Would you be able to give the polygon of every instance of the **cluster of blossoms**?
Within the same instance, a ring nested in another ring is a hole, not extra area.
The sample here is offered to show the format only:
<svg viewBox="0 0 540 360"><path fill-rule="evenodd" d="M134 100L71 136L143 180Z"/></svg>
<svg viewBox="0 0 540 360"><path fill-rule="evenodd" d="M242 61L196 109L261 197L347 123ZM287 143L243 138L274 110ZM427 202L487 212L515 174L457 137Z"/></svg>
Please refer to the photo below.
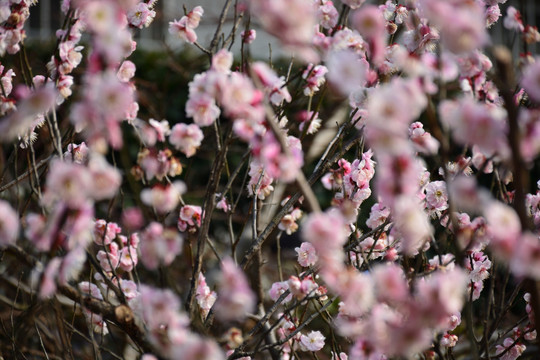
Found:
<svg viewBox="0 0 540 360"><path fill-rule="evenodd" d="M89 142L94 146L104 148L108 144L115 148L120 148L122 144L120 124L123 120L135 120L139 107L135 99L135 86L131 80L135 73L135 66L130 60L124 60L136 49L136 43L132 38L128 25L139 28L149 26L155 15L154 7L155 1L142 2L128 1L122 3L95 0L87 2L78 1L65 3L65 11L74 11L73 25L66 31L60 31L58 35L65 47L72 53L80 48L71 49L72 43L79 41L81 28L92 34L92 49L88 58L89 65L84 78L85 87L81 99L71 109L71 119L77 131L85 131ZM57 59L53 59L50 64L51 72L55 67L60 68ZM72 54L80 63L80 55ZM60 61L64 60L60 51ZM122 18L126 21L117 21Z"/></svg>
<svg viewBox="0 0 540 360"><path fill-rule="evenodd" d="M356 221L360 204L372 194L369 184L375 169L371 151L351 164L345 159L339 160L339 168L325 175L322 182L327 189L335 191L332 209L323 214L311 214L303 225L305 243L296 249L300 266L319 265L318 272L329 288L343 298L338 327L348 336L356 336L358 340L348 356L358 359L399 355L409 356L429 346L433 333L442 332L441 346L454 347L459 338L451 332L458 324L467 286L474 301L480 297L484 281L490 276L491 262L485 252L486 246L507 263L516 275L536 277L538 236L523 231L519 218L512 208L488 196L471 181L472 166L487 175L510 159L511 151L508 141L508 116L496 86L486 75L492 68L491 61L479 49L488 42L486 27L492 26L500 16L499 1L448 2L418 1L418 8L389 1L377 8L354 1L343 1L355 11L351 16L353 29L336 29L331 1L316 2L317 13L324 32L317 32L312 42L323 52L327 67L310 64L302 74L306 82L304 93L312 97L324 81L326 72L331 85L348 97L358 127L364 129L366 138L377 160L376 192L380 201L373 206L367 225L373 231L380 230L377 236L361 236L351 224ZM412 281L396 266L376 267L368 278L346 267L342 249L348 236L362 239L350 254L351 264L360 268L366 260L381 259L391 263L400 258L415 255L429 248L434 232L433 217L457 237L461 246L469 251L463 265L467 272L458 268L452 255L434 258L427 270L435 273ZM438 108L441 122L456 144L472 148L472 156L447 165L439 174L430 174L420 155L433 156L442 146L417 120L429 104L427 95L437 93L440 83L458 82L464 96L441 102ZM522 154L528 162L538 156L535 118L530 109L523 109L519 118ZM275 282L269 296L275 301L288 290L291 294L283 300L290 301L297 289L316 290L309 275L302 280ZM531 64L523 73L523 88L538 102L536 70L540 67ZM507 348L504 358L514 359L525 350L517 335L497 347L497 355ZM515 9L509 8L504 26L523 32L524 28ZM472 221L466 212L449 213L449 195L454 197L460 211L486 212ZM528 194L527 201L529 214L536 219L536 195ZM388 34L395 34L399 26L405 27L397 42L385 48ZM407 76L380 83L377 74L390 76L400 71ZM251 182L265 189L269 183L259 169L259 180ZM294 330L296 319L289 318L281 328ZM433 49L439 41L444 51L439 58L434 56ZM525 42L532 43L534 29L529 26ZM362 295L353 293L357 283L362 285ZM347 306L347 298L355 298L354 306ZM365 162L372 171L366 175L366 167L360 161ZM497 207L506 214L498 216ZM422 313L431 308L430 315Z"/></svg>
<svg viewBox="0 0 540 360"><path fill-rule="evenodd" d="M11 78L15 75L13 71L8 70L2 78L2 87L6 89L5 94L2 98L2 107L4 114L3 121L0 125L0 130L2 133L0 136L0 142L8 142L18 139L22 140L20 146L23 148L37 137L34 130L42 125L48 113L54 109L56 100L58 95L51 83L44 83L44 76L35 76L32 80L33 90L25 85L19 85L13 90L11 82Z"/></svg>
<svg viewBox="0 0 540 360"><path fill-rule="evenodd" d="M251 193L256 193L263 198L269 194L271 183L276 178L289 182L295 179L296 175L303 163L303 158L300 140L292 135L278 134L285 137L285 145L288 149L284 149L265 121L265 106L264 97L270 104L277 105L291 101L291 96L285 85L285 79L276 75L274 71L264 63L258 61L251 66L253 81L242 72L231 71L233 55L225 50L221 50L212 58L212 66L210 70L196 76L189 85L189 96L186 106L186 114L193 119L194 123L202 127L211 126L222 114L234 121L233 130L238 137L248 143L254 158L251 163L251 178L247 189Z"/></svg>
<svg viewBox="0 0 540 360"><path fill-rule="evenodd" d="M167 120L159 121L150 118L148 123L136 118L134 126L144 147L142 147L137 156L137 164L130 170L137 180L141 180L145 183L154 179L161 181L166 178L174 178L182 173L183 168L179 158L173 154L173 151L165 146L161 150L158 145L164 145L167 137L169 134L169 142L174 145L176 141L177 136L171 132L169 124ZM184 145L190 147L189 142ZM190 152L195 150L190 148Z"/></svg>
<svg viewBox="0 0 540 360"><path fill-rule="evenodd" d="M509 6L505 17L503 21L504 27L509 30L514 30L521 34L524 41L528 44L533 44L540 41L540 34L536 26L524 25L521 14L515 7ZM500 9L497 14L500 16Z"/></svg>
<svg viewBox="0 0 540 360"><path fill-rule="evenodd" d="M502 360L514 360L520 357L527 348L523 341L534 341L538 335L534 327L534 315L532 311L530 303L531 301L531 294L527 293L523 296L526 303L526 310L528 317L529 323L525 326L521 328L520 327L516 327L511 330L510 334L504 334L511 336L506 337L501 345L496 345L496 355L499 355Z"/></svg>
<svg viewBox="0 0 540 360"><path fill-rule="evenodd" d="M377 6L361 0L252 0L235 3L235 21L229 37L219 33L231 2L226 3L218 32L208 48L198 43L196 31L205 12L199 5L168 25L170 34L201 49L209 58L209 67L190 78L182 121L140 117L135 82L136 64L127 59L136 48L133 30L147 28L156 16L156 0L63 0L61 9L67 21L56 34L57 46L47 65L47 76L29 76L29 69L20 69L27 85L14 85L15 71L0 65L0 143L16 142L14 182L2 185L3 192L14 187L15 201L0 200L0 260L17 255L33 268L28 287L18 286L34 303L61 294L81 306L96 351L95 336L105 343L111 324L130 336L125 347L145 359L193 359L258 358L267 349L273 358L299 358L298 352L321 352L321 357L344 360L453 357L453 349L461 342L483 356L516 360L536 338L537 296L524 295L526 316L503 332L499 331L520 292L504 297L510 278L532 284L540 280L540 181L534 194L527 184L540 152L540 59L526 54L520 63L519 80L513 84L510 55L495 48L493 62L482 50L490 41L487 29L497 25L505 0L445 0L387 1ZM257 38L248 21L241 36L241 62L236 67L232 44L241 21L250 17L304 63L296 70L291 62L288 72L261 61L250 61L248 44ZM0 0L0 55L18 52L32 1ZM508 5L501 26L519 33L523 48L540 41L538 29L524 24L518 9ZM209 157L213 162L205 195L192 179ZM509 302L499 315L490 310L461 319L465 303L471 311L473 304L487 302L489 309ZM83 61L81 39L88 34L88 58L78 86L73 72ZM271 237L277 244L277 255L261 247ZM42 131L52 138L36 145L32 142ZM316 316L323 316L330 328L317 328ZM327 108L327 94L341 106ZM497 272L509 271L503 285ZM482 340L476 341L477 327L483 327ZM127 138L125 128L136 140L135 148ZM40 151L54 153L37 161ZM462 327L469 327L469 337L463 336ZM64 146L68 138L82 139ZM246 154L238 161L239 148ZM123 174L119 166L131 167ZM22 163L27 172L18 174Z"/></svg>
<svg viewBox="0 0 540 360"><path fill-rule="evenodd" d="M215 342L203 338L189 329L189 319L187 315L180 311L180 301L176 295L170 290L166 290L158 289L147 286L140 286L140 294L135 300L134 308L138 316L143 319L148 330L150 340L155 347L160 349L161 354L167 358L172 359L178 358L195 359L224 359L224 355Z"/></svg>
<svg viewBox="0 0 540 360"><path fill-rule="evenodd" d="M120 234L122 230L116 223L107 223L104 219L96 220L94 234L94 242L105 250L98 250L96 257L104 271L108 273L115 271L121 271L128 272L132 271L138 262L138 255L137 251L140 240L138 234L134 233L127 237ZM116 239L119 241L114 241Z"/></svg>
<svg viewBox="0 0 540 360"><path fill-rule="evenodd" d="M49 74L49 78L54 81L61 96L57 101L59 104L72 95L73 76L69 75L78 67L82 60L82 54L83 46L79 45L85 26L84 20L79 17L76 13L70 20L70 25L67 30L61 29L56 32L56 36L58 40L58 54L53 55L47 66ZM62 12L67 16L69 8L69 2L62 5Z"/></svg>
<svg viewBox="0 0 540 360"><path fill-rule="evenodd" d="M40 297L48 297L54 294L56 288L56 284L65 285L71 280L77 277L83 266L86 259L85 249L94 240L103 245L110 245L109 251L113 254L113 262L117 266L121 257L126 267L133 267L133 263L129 264L126 258L137 257L134 252L119 251L118 247L110 244L113 238L105 236L97 241L94 234L94 202L109 199L114 196L120 187L122 178L119 171L108 163L101 155L91 152L84 143L78 145L71 144L63 159L53 159L42 198L42 205L47 211L45 216L40 214L30 213L26 216L26 224L25 235L35 246L40 252L46 252L62 250L66 255L56 257L50 261L45 269L37 269L38 273L43 271L40 290ZM111 269L111 262L103 262L107 269ZM105 254L97 255L102 258Z"/></svg>
<svg viewBox="0 0 540 360"><path fill-rule="evenodd" d="M315 93L319 91L321 86L325 83L325 76L328 71L327 67L323 65L317 65L309 64L309 65L304 72L302 76L306 81L306 84L304 90L304 94L307 96L311 96Z"/></svg>
<svg viewBox="0 0 540 360"><path fill-rule="evenodd" d="M30 7L36 4L37 1L5 0L0 3L0 56L4 56L5 53L14 54L20 50L20 46L26 36L24 28L26 21L30 14Z"/></svg>

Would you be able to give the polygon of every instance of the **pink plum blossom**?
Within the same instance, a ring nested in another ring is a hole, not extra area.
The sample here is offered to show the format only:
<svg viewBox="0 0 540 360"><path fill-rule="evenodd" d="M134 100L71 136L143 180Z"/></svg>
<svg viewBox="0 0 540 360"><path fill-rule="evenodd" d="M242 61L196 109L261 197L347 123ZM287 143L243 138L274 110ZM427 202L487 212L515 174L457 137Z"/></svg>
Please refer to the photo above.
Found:
<svg viewBox="0 0 540 360"><path fill-rule="evenodd" d="M122 214L122 222L123 226L130 230L134 230L138 229L143 226L144 221L143 216L141 209L135 207L125 208Z"/></svg>
<svg viewBox="0 0 540 360"><path fill-rule="evenodd" d="M312 111L308 112L304 110L298 114L298 120L301 121L299 128L303 132L307 125L308 127L306 131L306 134L315 134L319 129L323 121L318 117L319 114Z"/></svg>
<svg viewBox="0 0 540 360"><path fill-rule="evenodd" d="M46 220L45 216L34 213L30 213L26 215L25 220L26 224L24 232L25 236L35 245L38 250L43 251L49 251L51 246L50 239L44 235L46 231Z"/></svg>
<svg viewBox="0 0 540 360"><path fill-rule="evenodd" d="M168 228L164 228L162 224L155 222L151 222L141 234L141 241L140 246L141 260L148 269L155 269L160 265L158 264L170 265L178 254L182 252L183 238L176 229Z"/></svg>
<svg viewBox="0 0 540 360"><path fill-rule="evenodd" d="M302 350L307 351L318 351L322 349L324 345L325 338L320 331L312 331L307 335L302 335L300 338L300 345Z"/></svg>
<svg viewBox="0 0 540 360"><path fill-rule="evenodd" d="M178 220L178 227L180 231L185 232L186 230L190 232L196 231L197 228L201 225L202 213L202 209L200 206L190 205L185 205L181 208Z"/></svg>
<svg viewBox="0 0 540 360"><path fill-rule="evenodd" d="M180 306L180 301L174 293L170 290L160 290L144 285L139 287L140 295L140 307L139 309L146 324L151 331L159 329L163 325L169 324L175 322L187 325L187 320L185 317L178 313Z"/></svg>
<svg viewBox="0 0 540 360"><path fill-rule="evenodd" d="M254 161L252 161L250 165L249 175L250 177L250 181L247 187L249 195L252 196L256 194L258 198L262 200L271 194L274 189L272 185L274 179L268 175L261 163Z"/></svg>
<svg viewBox="0 0 540 360"><path fill-rule="evenodd" d="M524 41L528 44L533 44L537 42L540 42L540 32L539 32L537 27L535 26L526 25L524 30L523 37Z"/></svg>
<svg viewBox="0 0 540 360"><path fill-rule="evenodd" d="M250 0L251 11L260 22L265 30L276 37L285 45L295 49L305 59L309 61L316 59L316 55L309 47L314 34L315 25L317 24L317 17L315 4L311 1L297 0Z"/></svg>
<svg viewBox="0 0 540 360"><path fill-rule="evenodd" d="M216 292L211 290L207 284L204 275L201 273L199 273L199 278L197 284L196 295L196 299L200 309L201 309L201 314L203 319L206 319L217 298Z"/></svg>
<svg viewBox="0 0 540 360"><path fill-rule="evenodd" d="M256 30L252 29L250 29L246 31L242 31L241 34L242 41L246 44L251 44L256 38Z"/></svg>
<svg viewBox="0 0 540 360"><path fill-rule="evenodd" d="M152 189L144 189L141 193L141 199L143 203L154 208L159 213L164 214L172 211L176 208L180 201L180 197L186 190L185 183L178 181L172 184L168 184L164 186L160 184L155 185Z"/></svg>
<svg viewBox="0 0 540 360"><path fill-rule="evenodd" d="M167 120L158 121L154 119L149 119L149 124L155 132L156 134L156 140L160 142L164 142L166 138L166 136L170 135L171 132L169 124Z"/></svg>
<svg viewBox="0 0 540 360"><path fill-rule="evenodd" d="M310 214L305 222L304 221L302 232L302 238L306 241L310 242L314 247L318 254L327 252L331 249L339 248L347 241L347 233L345 229L345 221L339 212L335 211L329 211L324 213L314 213Z"/></svg>
<svg viewBox="0 0 540 360"><path fill-rule="evenodd" d="M55 159L51 163L49 172L46 183L46 190L43 196L43 202L47 205L51 205L57 201L61 201L71 208L75 209L83 206L85 202L89 200L91 191L93 184L90 172L86 167L75 163L70 163Z"/></svg>
<svg viewBox="0 0 540 360"><path fill-rule="evenodd" d="M127 246L122 248L119 252L119 265L122 270L129 272L133 270L138 263L138 256L136 248L131 246Z"/></svg>
<svg viewBox="0 0 540 360"><path fill-rule="evenodd" d="M286 291L289 290L289 285L288 281L283 281L281 282L277 282L273 283L269 291L269 295L272 300L275 301ZM286 303L292 300L292 295L290 292L285 298L282 302Z"/></svg>
<svg viewBox="0 0 540 360"><path fill-rule="evenodd" d="M94 242L98 245L108 245L115 239L117 235L121 233L122 229L116 223L112 222L108 222L103 219L99 219L95 221L94 230Z"/></svg>
<svg viewBox="0 0 540 360"><path fill-rule="evenodd" d="M387 358L382 352L377 349L375 349L374 345L362 337L357 339L357 341L352 345L348 356L342 359L348 360L349 359L353 360L357 359L380 360L386 360ZM342 360L341 356L336 360Z"/></svg>
<svg viewBox="0 0 540 360"><path fill-rule="evenodd" d="M142 318L148 331L147 336L154 347L159 350L161 355L166 358L177 359L179 358L191 360L200 359L213 359L220 360L224 359L223 355L215 342L203 339L188 329L189 321L187 315L179 311L180 301L176 295L168 289L164 290L152 288L145 285L141 285L138 300L137 312Z"/></svg>
<svg viewBox="0 0 540 360"><path fill-rule="evenodd" d="M49 298L56 292L57 286L55 280L61 264L61 258L56 257L51 259L47 265L43 273L40 286L39 297L42 298Z"/></svg>
<svg viewBox="0 0 540 360"><path fill-rule="evenodd" d="M202 6L197 6L185 16L183 16L180 20L176 20L172 22L169 22L169 33L174 36L186 41L186 42L193 43L197 41L197 36L194 30L198 27L201 18L204 13Z"/></svg>
<svg viewBox="0 0 540 360"><path fill-rule="evenodd" d="M212 64L211 68L219 73L226 74L230 73L231 68L233 63L233 54L225 49L220 49L212 58Z"/></svg>
<svg viewBox="0 0 540 360"><path fill-rule="evenodd" d="M221 210L226 213L230 212L232 208L231 204L229 204L225 196L223 196L220 194L216 194L216 198L220 200L216 203L216 208Z"/></svg>
<svg viewBox="0 0 540 360"><path fill-rule="evenodd" d="M310 296L316 295L314 292L318 287L317 283L313 279L313 278L310 274L309 276L302 278L295 276L291 276L287 282L288 287L290 291L293 296L300 300L305 298L306 296Z"/></svg>
<svg viewBox="0 0 540 360"><path fill-rule="evenodd" d="M427 154L433 154L437 153L440 144L436 139L432 137L430 133L425 131L421 122L415 122L410 125L409 130L409 136L416 150L419 152Z"/></svg>
<svg viewBox="0 0 540 360"><path fill-rule="evenodd" d="M505 120L507 115L505 110L499 107L486 105L468 98L464 98L457 102L452 102L448 101L444 102L439 105L439 110L443 122L449 126L453 131L453 136L455 140L462 144L477 145L479 150L487 155L491 155L495 153L506 156L508 152L508 146L506 140L507 126Z"/></svg>
<svg viewBox="0 0 540 360"><path fill-rule="evenodd" d="M496 355L502 354L504 352L506 353L499 358L502 360L514 360L520 357L525 350L526 350L526 346L518 341L515 345L514 343L514 339L508 337L504 340L502 345L496 345ZM510 351L505 352L508 348Z"/></svg>
<svg viewBox="0 0 540 360"><path fill-rule="evenodd" d="M47 83L33 91L26 91L28 89L18 88L22 98L17 102L17 110L9 113L5 116L0 124L0 142L9 142L32 131L43 119L42 115L46 114L55 107L57 96L57 91L51 83Z"/></svg>
<svg viewBox="0 0 540 360"><path fill-rule="evenodd" d="M380 203L375 203L371 208L370 214L366 224L369 228L374 229L383 224L387 220L390 215L390 209Z"/></svg>
<svg viewBox="0 0 540 360"><path fill-rule="evenodd" d="M200 146L204 137L203 133L197 125L193 124L189 125L182 123L175 125L171 131L169 138L169 142L186 155L186 157L190 157L194 155L197 150Z"/></svg>
<svg viewBox="0 0 540 360"><path fill-rule="evenodd" d="M4 72L5 68L3 65L0 65L0 75L1 73L0 81L4 90L5 96L6 96L10 95L13 89L13 79L16 75L13 69L8 69Z"/></svg>
<svg viewBox="0 0 540 360"><path fill-rule="evenodd" d="M540 61L537 60L533 63L529 65L524 69L522 77L521 84L529 96L535 101L540 103Z"/></svg>
<svg viewBox="0 0 540 360"><path fill-rule="evenodd" d="M540 279L540 245L538 236L529 232L524 232L520 237L516 245L516 248L510 262L510 266L513 272L518 276L528 276L534 279Z"/></svg>
<svg viewBox="0 0 540 360"><path fill-rule="evenodd" d="M182 166L178 159L173 156L172 151L168 149L157 151L153 149L144 148L139 152L137 161L143 173L139 176L143 177L144 174L147 180L152 180L154 177L161 181L165 176L174 177L182 173Z"/></svg>
<svg viewBox="0 0 540 360"><path fill-rule="evenodd" d="M68 42L62 42L59 46L59 55L62 62L58 68L59 72L64 75L71 73L73 69L77 67L80 63L82 59L81 51L83 48L83 46L75 46L75 44Z"/></svg>
<svg viewBox="0 0 540 360"><path fill-rule="evenodd" d="M387 33L386 28L386 22L380 9L374 5L366 5L353 12L351 20L353 28L357 30L368 43L368 51L371 62L380 65L384 60L384 50L386 43L386 37Z"/></svg>
<svg viewBox="0 0 540 360"><path fill-rule="evenodd" d="M379 153L378 163L379 164L375 190L384 205L391 206L400 195L410 199L412 203L423 198L423 194L421 194L423 179L422 167L417 158L413 157L411 153L406 153L404 150L401 155L394 156L383 156ZM418 199L413 200L413 196Z"/></svg>
<svg viewBox="0 0 540 360"><path fill-rule="evenodd" d="M186 104L186 114L190 117L192 117L194 122L198 125L203 127L211 125L219 116L221 111L220 110L215 103L215 100L206 94L193 94L188 100Z"/></svg>
<svg viewBox="0 0 540 360"><path fill-rule="evenodd" d="M300 219L302 216L302 212L300 209L296 208L289 213L284 216L281 220L278 226L279 229L284 231L289 235L297 231L298 227L298 225L296 221Z"/></svg>
<svg viewBox="0 0 540 360"><path fill-rule="evenodd" d="M449 50L457 54L463 54L486 45L489 38L486 30L484 13L485 7L478 2L472 2L454 1L450 2L443 0L419 0L419 7L421 10L421 14L431 21L440 31L442 42Z"/></svg>
<svg viewBox="0 0 540 360"><path fill-rule="evenodd" d="M318 259L315 249L311 243L307 242L303 242L300 247L296 247L295 250L298 255L298 262L302 267L307 267L315 265Z"/></svg>
<svg viewBox="0 0 540 360"><path fill-rule="evenodd" d="M325 1L320 4L317 10L317 16L320 24L323 28L330 29L334 28L337 24L339 16L339 14L332 1Z"/></svg>
<svg viewBox="0 0 540 360"><path fill-rule="evenodd" d="M471 255L471 260L465 261L465 267L470 271L469 276L472 282L477 282L482 281L487 279L490 275L489 271L492 264L488 257L481 252L476 252Z"/></svg>
<svg viewBox="0 0 540 360"><path fill-rule="evenodd" d="M14 244L17 240L19 232L19 219L17 214L8 202L0 199L0 248L8 247L6 246Z"/></svg>
<svg viewBox="0 0 540 360"><path fill-rule="evenodd" d="M381 36L385 33L385 22L383 17L383 13L380 11L378 7L371 5L367 5L362 7L357 11L353 13L352 22L353 27L361 34L364 38L371 39Z"/></svg>
<svg viewBox="0 0 540 360"><path fill-rule="evenodd" d="M90 151L88 147L85 142L78 145L72 143L67 146L67 150L64 154L64 158L67 160L70 160L76 163L83 165L87 164L88 162Z"/></svg>
<svg viewBox="0 0 540 360"><path fill-rule="evenodd" d="M233 260L229 258L225 258L222 262L221 267L221 274L219 282L218 295L218 299L215 306L216 316L223 321L242 320L255 309L256 301L255 295L250 288L245 274L234 264Z"/></svg>
<svg viewBox="0 0 540 360"><path fill-rule="evenodd" d="M386 302L392 304L397 304L405 300L408 296L408 288L406 278L402 268L394 264L389 264L387 265L381 265L376 267L373 272L373 277L375 286L376 296L378 301Z"/></svg>
<svg viewBox="0 0 540 360"><path fill-rule="evenodd" d="M54 295L57 288L57 284L64 286L68 284L69 281L76 279L79 275L86 260L86 254L83 247L78 247L68 252L63 258L57 257L53 258L49 263L43 273L41 287L39 293L39 298L48 298Z"/></svg>
<svg viewBox="0 0 540 360"><path fill-rule="evenodd" d="M367 113L366 132L367 138L376 153L378 148L378 150L385 153L402 154L411 147L407 138L409 123L416 118L427 104L427 100L416 82L410 80L406 81L395 79L390 83L379 87L370 93L366 106Z"/></svg>
<svg viewBox="0 0 540 360"><path fill-rule="evenodd" d="M99 34L105 34L111 29L116 28L117 14L119 10L116 3L110 2L100 2L91 1L81 4L83 5L82 9L83 19L89 30Z"/></svg>
<svg viewBox="0 0 540 360"><path fill-rule="evenodd" d="M169 33L172 35L189 43L193 43L197 41L197 35L192 27L189 26L187 17L183 16L180 20L176 20L172 22L169 22Z"/></svg>
<svg viewBox="0 0 540 360"><path fill-rule="evenodd" d="M365 86L369 68L369 65L365 59L359 57L355 52L348 50L342 50L338 51L334 51L329 53L326 60L326 64L328 71L328 79L333 85L339 89L342 94L347 96L357 90L361 89Z"/></svg>
<svg viewBox="0 0 540 360"><path fill-rule="evenodd" d="M333 288L342 296L342 303L340 306L340 312L342 311L351 316L361 316L365 314L371 309L375 302L374 280L371 276L357 271L351 268L347 268L338 275L336 284L328 284Z"/></svg>
<svg viewBox="0 0 540 360"><path fill-rule="evenodd" d="M259 106L262 99L262 92L256 89L252 81L245 75L234 71L227 79L224 85L226 90L219 93L219 100L224 109L225 114L232 119L244 119L255 122L261 122L264 114L263 109Z"/></svg>
<svg viewBox="0 0 540 360"><path fill-rule="evenodd" d="M497 255L506 260L510 260L516 249L518 240L521 235L521 224L517 214L513 208L498 201L492 201L487 207L488 211L486 211L485 216L488 226L488 231L492 238L491 245Z"/></svg>
<svg viewBox="0 0 540 360"><path fill-rule="evenodd" d="M487 7L486 12L486 25L488 28L490 27L497 22L501 15L501 11L499 5L497 4Z"/></svg>
<svg viewBox="0 0 540 360"><path fill-rule="evenodd" d="M428 210L442 211L448 208L448 196L446 188L446 185L444 181L434 181L425 186L426 196L426 202Z"/></svg>
<svg viewBox="0 0 540 360"><path fill-rule="evenodd" d="M468 278L464 271L457 267L452 270L443 272L439 271L423 281L418 283L416 296L417 306L422 309L421 312L431 312L430 321L435 321L434 326L441 320L446 321L448 316L460 312L465 300L465 290L468 282Z"/></svg>
<svg viewBox="0 0 540 360"><path fill-rule="evenodd" d="M402 239L401 244L401 250L404 254L411 255L416 254L425 243L430 240L433 232L433 228L430 223L426 213L422 209L416 201L405 196L401 196L396 199L394 206L393 213L395 228Z"/></svg>
<svg viewBox="0 0 540 360"><path fill-rule="evenodd" d="M328 68L323 65L319 65L309 64L306 69L302 74L302 78L306 80L306 84L304 88L304 93L307 97L319 91L320 87L324 84L325 80L325 76L328 72Z"/></svg>
<svg viewBox="0 0 540 360"><path fill-rule="evenodd" d="M101 315L93 313L89 310L85 308L82 309L87 320L92 326L94 332L104 334L104 335L108 333L107 325L103 319ZM97 285L94 284L87 281L83 281L78 284L78 288L84 296L88 296L99 300L103 300L103 297Z"/></svg>
<svg viewBox="0 0 540 360"><path fill-rule="evenodd" d="M119 170L108 163L105 158L97 154L91 154L88 164L88 168L90 172L90 176L93 178L92 187L89 189L90 193L90 197L95 200L100 200L109 199L115 196L122 182L122 177Z"/></svg>
<svg viewBox="0 0 540 360"><path fill-rule="evenodd" d="M120 259L119 258L119 247L117 243L111 241L111 243L103 247L107 250L99 250L96 257L104 271L108 272L112 272L118 267Z"/></svg>
<svg viewBox="0 0 540 360"><path fill-rule="evenodd" d="M252 66L252 70L257 77L259 81L266 90L267 95L271 103L275 105L280 105L283 101L290 102L291 100L291 96L285 84L285 77L278 77L275 73L266 63L262 62L255 62Z"/></svg>
<svg viewBox="0 0 540 360"><path fill-rule="evenodd" d="M151 23L156 15L156 13L151 7L148 3L142 1L129 10L126 15L128 20L129 24L137 28L148 27Z"/></svg>
<svg viewBox="0 0 540 360"><path fill-rule="evenodd" d="M521 18L521 14L515 7L511 6L510 5L507 9L507 14L503 20L503 24L506 29L512 30L516 30L520 32L524 32L524 27L523 22Z"/></svg>
<svg viewBox="0 0 540 360"><path fill-rule="evenodd" d="M85 131L91 142L96 142L100 139L105 138L113 147L117 148L122 145L121 131L119 122L126 118L134 101L134 89L128 84L120 81L113 71L108 71L92 76L85 77L85 85L82 99L72 107L70 117L77 131Z"/></svg>
<svg viewBox="0 0 540 360"><path fill-rule="evenodd" d="M459 336L447 333L443 335L440 342L441 346L447 347L448 348L453 347L457 344L458 338L458 337Z"/></svg>

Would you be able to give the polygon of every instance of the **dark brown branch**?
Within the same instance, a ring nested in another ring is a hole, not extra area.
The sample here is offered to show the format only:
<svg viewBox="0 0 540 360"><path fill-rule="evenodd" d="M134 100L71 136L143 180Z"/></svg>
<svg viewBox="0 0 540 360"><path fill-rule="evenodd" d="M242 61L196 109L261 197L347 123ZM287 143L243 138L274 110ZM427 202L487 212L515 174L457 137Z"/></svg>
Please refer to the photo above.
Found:
<svg viewBox="0 0 540 360"><path fill-rule="evenodd" d="M229 129L222 147L214 161L208 184L203 207L203 217L197 241L197 252L194 265L189 293L186 302L186 310L191 315L194 310L195 292L198 282L198 277L202 267L202 259L205 248L212 215L215 207L215 195L217 191L221 175L225 165L226 156L232 131ZM220 136L219 135L216 131L216 136Z"/></svg>
<svg viewBox="0 0 540 360"><path fill-rule="evenodd" d="M229 9L232 2L232 0L226 0L226 2L223 8L218 22L217 27L212 40L210 44L210 49L209 49L212 54L216 52L219 38L222 28L225 22L226 17Z"/></svg>

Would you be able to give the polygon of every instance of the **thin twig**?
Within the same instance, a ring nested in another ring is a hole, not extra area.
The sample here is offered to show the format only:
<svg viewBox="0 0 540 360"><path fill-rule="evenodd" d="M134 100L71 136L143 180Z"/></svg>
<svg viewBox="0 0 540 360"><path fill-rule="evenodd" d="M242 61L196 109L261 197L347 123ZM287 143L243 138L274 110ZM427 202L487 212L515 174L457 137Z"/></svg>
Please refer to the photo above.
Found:
<svg viewBox="0 0 540 360"><path fill-rule="evenodd" d="M190 288L185 306L188 313L193 316L192 311L194 311L195 292L198 282L199 273L202 271L202 257L203 257L211 219L213 211L215 207L215 196L218 187L221 174L225 164L225 160L228 149L229 141L232 133L231 129L229 129L222 146L221 150L216 156L210 175L204 202L203 209L203 217L197 241L197 253L195 259L191 281Z"/></svg>
<svg viewBox="0 0 540 360"><path fill-rule="evenodd" d="M222 28L225 22L226 17L229 9L232 2L232 0L226 0L226 2L224 6L220 15L219 21L218 21L216 30L210 44L210 49L209 49L212 54L216 52L219 38Z"/></svg>

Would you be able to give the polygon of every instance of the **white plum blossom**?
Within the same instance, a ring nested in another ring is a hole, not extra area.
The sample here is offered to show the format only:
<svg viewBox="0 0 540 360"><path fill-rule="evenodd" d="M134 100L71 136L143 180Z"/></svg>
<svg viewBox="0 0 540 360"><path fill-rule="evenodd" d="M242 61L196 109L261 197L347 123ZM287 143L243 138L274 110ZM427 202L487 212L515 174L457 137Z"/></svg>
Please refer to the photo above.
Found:
<svg viewBox="0 0 540 360"><path fill-rule="evenodd" d="M325 342L325 338L320 331L312 331L307 335L302 335L300 338L300 346L303 351L317 351L321 350L324 346Z"/></svg>

